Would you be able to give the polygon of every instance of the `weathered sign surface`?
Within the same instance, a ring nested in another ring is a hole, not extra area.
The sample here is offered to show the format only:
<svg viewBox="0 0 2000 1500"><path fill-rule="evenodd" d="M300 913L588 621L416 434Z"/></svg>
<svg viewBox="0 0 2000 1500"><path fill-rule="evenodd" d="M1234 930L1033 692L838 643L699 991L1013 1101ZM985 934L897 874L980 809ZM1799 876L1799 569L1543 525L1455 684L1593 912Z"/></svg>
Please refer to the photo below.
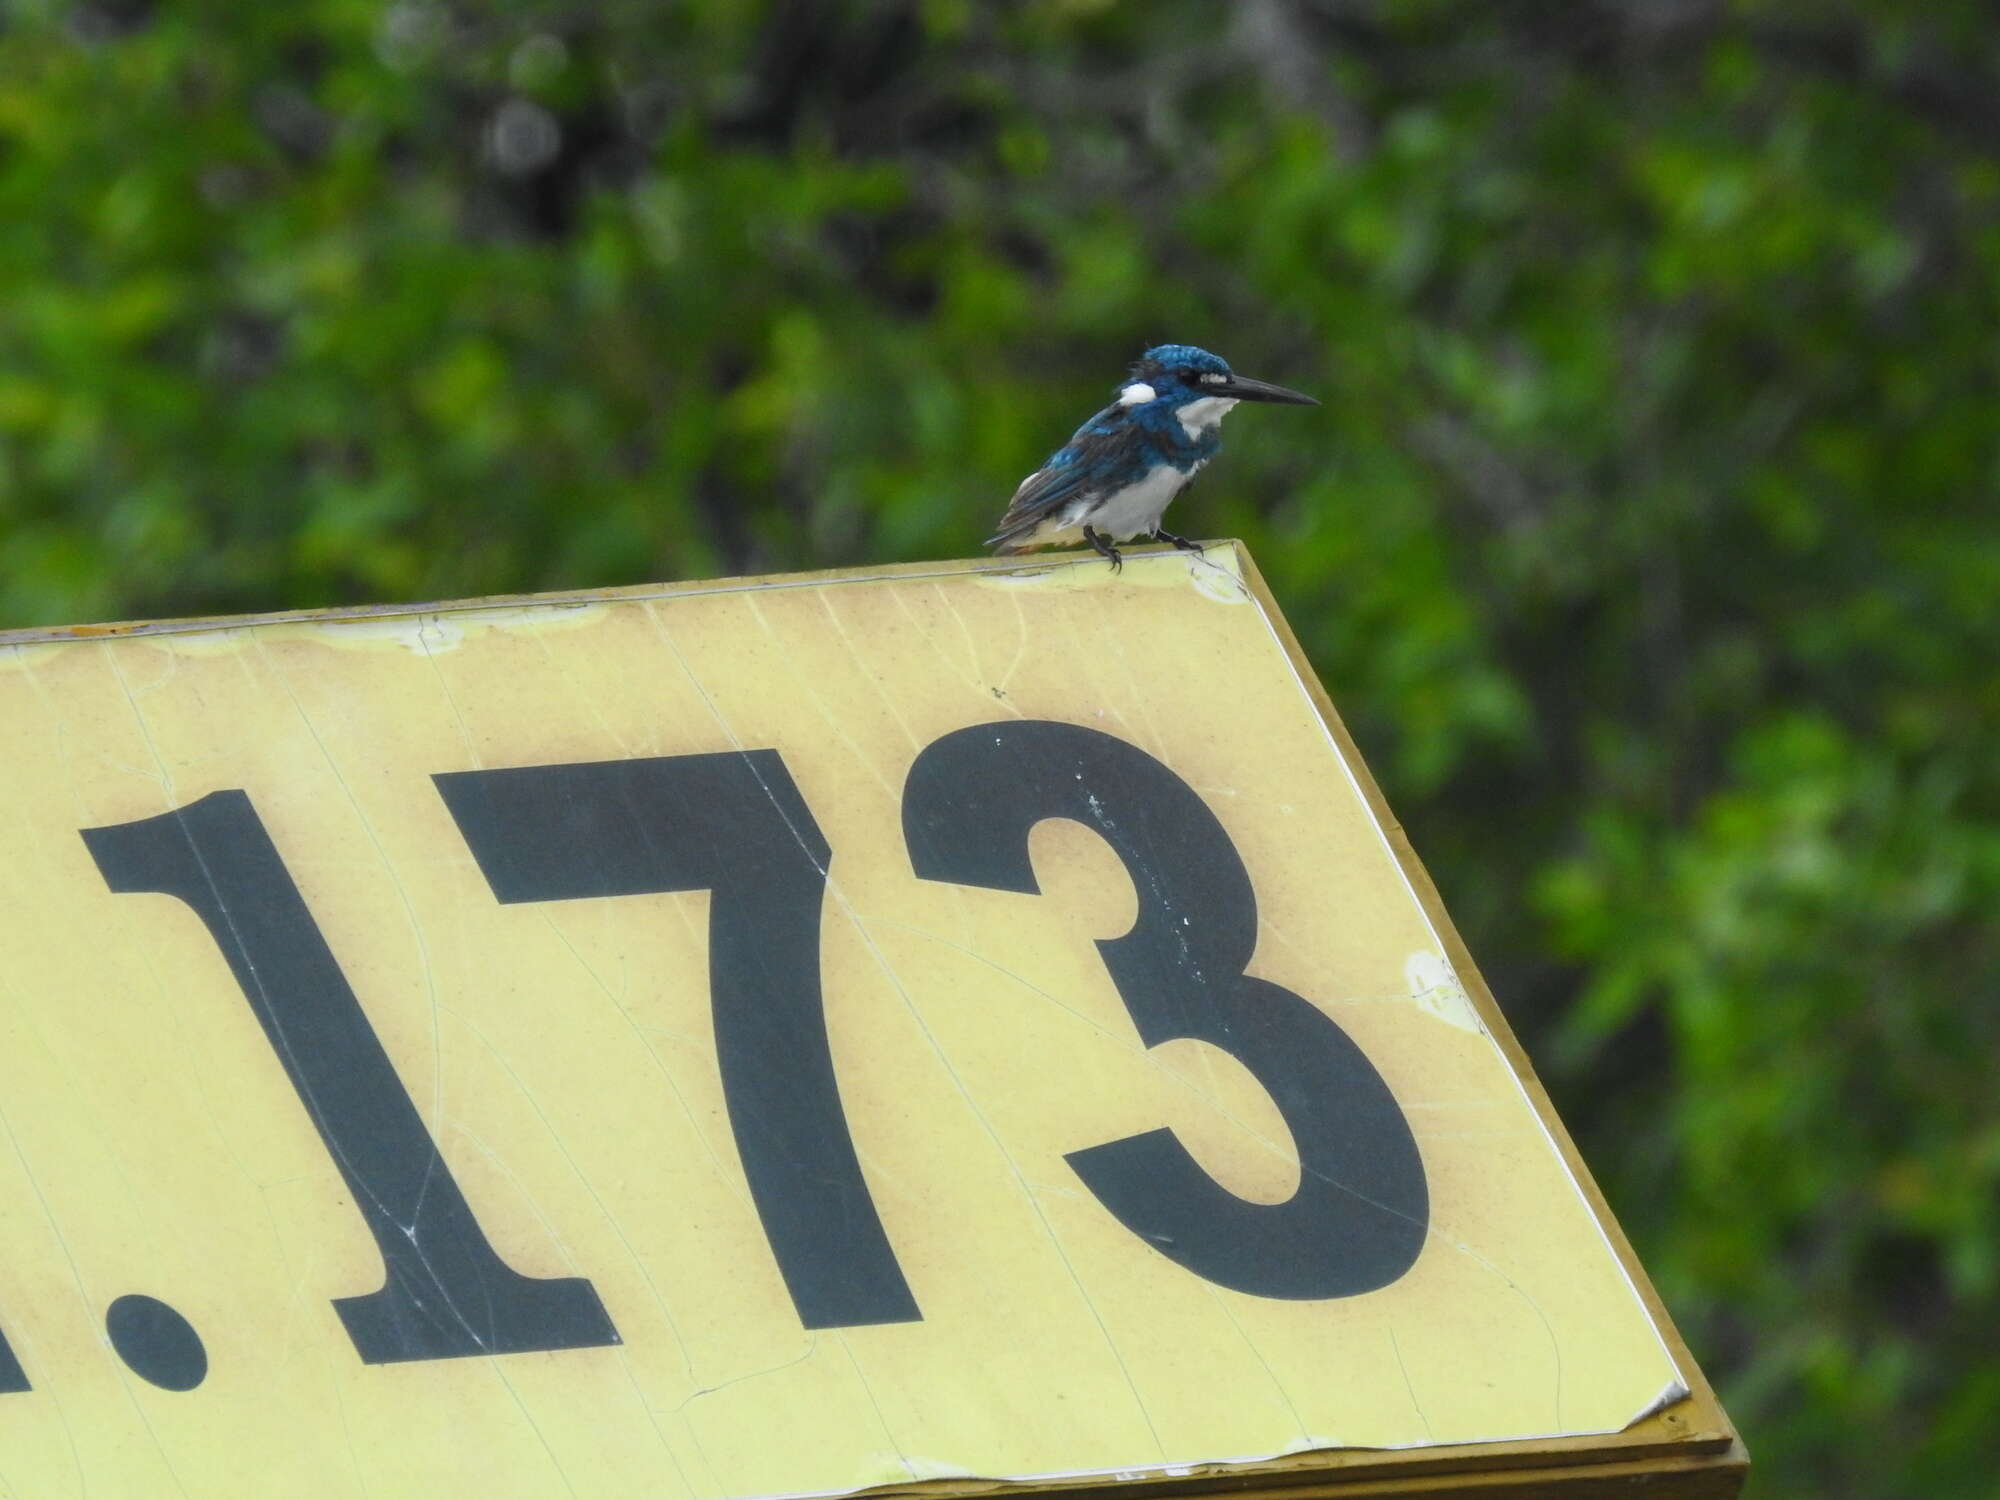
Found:
<svg viewBox="0 0 2000 1500"><path fill-rule="evenodd" d="M980 564L273 619L15 634L0 652L0 1494L735 1498L833 1492L943 1478L1146 1477L1324 1450L1425 1448L1616 1434L1699 1386L1353 754L1237 548L1023 568Z"/></svg>

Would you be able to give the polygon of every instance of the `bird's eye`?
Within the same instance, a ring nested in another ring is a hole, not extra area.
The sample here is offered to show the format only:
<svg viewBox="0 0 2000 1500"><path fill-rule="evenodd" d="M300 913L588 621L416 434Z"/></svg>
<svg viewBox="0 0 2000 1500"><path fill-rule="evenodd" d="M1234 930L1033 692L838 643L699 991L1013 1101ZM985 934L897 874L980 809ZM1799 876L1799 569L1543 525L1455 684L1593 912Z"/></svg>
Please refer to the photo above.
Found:
<svg viewBox="0 0 2000 1500"><path fill-rule="evenodd" d="M1191 367L1179 367L1175 374L1184 382L1192 382L1196 377L1196 371Z"/></svg>

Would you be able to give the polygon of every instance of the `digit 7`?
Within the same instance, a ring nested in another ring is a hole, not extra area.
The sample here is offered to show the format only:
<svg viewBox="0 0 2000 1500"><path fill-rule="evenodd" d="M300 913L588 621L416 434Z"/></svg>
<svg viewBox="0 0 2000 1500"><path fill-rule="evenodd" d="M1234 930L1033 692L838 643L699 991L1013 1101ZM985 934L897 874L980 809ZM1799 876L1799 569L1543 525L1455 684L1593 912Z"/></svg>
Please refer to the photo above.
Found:
<svg viewBox="0 0 2000 1500"><path fill-rule="evenodd" d="M495 896L503 905L709 889L709 983L717 1056L732 1132L762 1226L802 1324L814 1329L922 1319L867 1189L843 1111L826 1028L819 965L820 922L831 851L777 750L755 750L437 774L433 780Z"/></svg>

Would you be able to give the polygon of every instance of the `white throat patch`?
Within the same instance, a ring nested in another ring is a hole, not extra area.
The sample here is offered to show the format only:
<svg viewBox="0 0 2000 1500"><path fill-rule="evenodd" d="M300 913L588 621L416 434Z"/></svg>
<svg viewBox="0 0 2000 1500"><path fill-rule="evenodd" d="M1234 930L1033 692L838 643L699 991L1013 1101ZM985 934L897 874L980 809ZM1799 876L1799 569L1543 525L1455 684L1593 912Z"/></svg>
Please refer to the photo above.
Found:
<svg viewBox="0 0 2000 1500"><path fill-rule="evenodd" d="M1156 392L1152 386L1143 382L1136 382L1123 389L1116 404L1122 407L1130 407L1151 402L1156 399Z"/></svg>
<svg viewBox="0 0 2000 1500"><path fill-rule="evenodd" d="M1177 414L1180 423L1189 438L1197 438L1217 427L1222 419L1238 402L1235 397L1201 397L1180 408Z"/></svg>

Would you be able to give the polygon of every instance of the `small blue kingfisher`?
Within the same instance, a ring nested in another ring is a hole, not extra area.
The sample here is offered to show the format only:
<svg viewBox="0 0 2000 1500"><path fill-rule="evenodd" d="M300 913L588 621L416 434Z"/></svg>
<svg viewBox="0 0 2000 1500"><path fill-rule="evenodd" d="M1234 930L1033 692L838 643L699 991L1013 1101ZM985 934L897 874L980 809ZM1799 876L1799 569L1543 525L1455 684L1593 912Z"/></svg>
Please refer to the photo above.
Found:
<svg viewBox="0 0 2000 1500"><path fill-rule="evenodd" d="M1317 406L1317 400L1293 390L1237 375L1220 357L1192 345L1162 345L1146 350L1117 391L1115 401L1089 420L1037 470L1022 480L989 544L1005 555L1082 539L1119 569L1123 560L1115 542L1144 535L1198 553L1198 544L1160 528L1164 509L1220 448L1218 429L1222 418L1241 400Z"/></svg>

